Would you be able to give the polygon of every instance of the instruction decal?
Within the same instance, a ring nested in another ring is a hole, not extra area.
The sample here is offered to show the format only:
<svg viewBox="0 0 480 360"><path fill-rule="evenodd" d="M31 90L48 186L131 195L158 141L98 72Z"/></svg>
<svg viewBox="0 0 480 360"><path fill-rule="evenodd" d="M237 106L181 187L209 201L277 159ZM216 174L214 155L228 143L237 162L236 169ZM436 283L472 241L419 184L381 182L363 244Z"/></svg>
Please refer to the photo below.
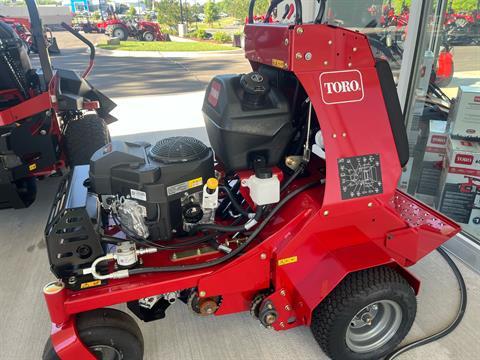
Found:
<svg viewBox="0 0 480 360"><path fill-rule="evenodd" d="M292 256L292 257L280 259L278 261L278 266L281 266L289 264L296 263L298 261L298 257L296 256Z"/></svg>
<svg viewBox="0 0 480 360"><path fill-rule="evenodd" d="M337 159L340 182L341 198L345 200L361 197L380 194L383 193L383 186L379 154L368 154L370 155L357 156Z"/></svg>
<svg viewBox="0 0 480 360"><path fill-rule="evenodd" d="M197 178L177 184L173 185L167 187L167 195L170 196L183 192L185 192L193 188L198 187L203 185L203 180L202 176Z"/></svg>

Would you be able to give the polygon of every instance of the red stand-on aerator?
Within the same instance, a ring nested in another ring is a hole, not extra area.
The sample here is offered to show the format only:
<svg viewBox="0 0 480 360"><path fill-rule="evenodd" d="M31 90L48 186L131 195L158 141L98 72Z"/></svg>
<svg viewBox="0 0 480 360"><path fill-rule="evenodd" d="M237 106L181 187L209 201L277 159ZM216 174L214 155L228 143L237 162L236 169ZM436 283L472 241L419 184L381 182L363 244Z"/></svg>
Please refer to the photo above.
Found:
<svg viewBox="0 0 480 360"><path fill-rule="evenodd" d="M298 326L309 326L322 349L333 359L379 359L394 349L407 334L415 318L419 281L406 269L460 231L459 225L396 189L402 167L408 161L408 144L392 74L387 63L373 58L367 38L358 32L321 24L321 14L313 24L301 24L301 1L296 1L296 24L250 23L245 26L246 54L254 70L251 74L216 76L207 87L203 110L212 150L198 140L181 136L160 140L157 144L113 142L95 153L88 166L77 166L61 185L45 232L52 270L59 280L43 288L52 322L52 335L45 349L44 359L142 359L143 339L136 323L124 313L106 307L123 303L138 317L146 322L164 317L166 308L178 298L199 315L224 315L248 310L265 327L283 331ZM253 19L253 0L248 19Z"/></svg>

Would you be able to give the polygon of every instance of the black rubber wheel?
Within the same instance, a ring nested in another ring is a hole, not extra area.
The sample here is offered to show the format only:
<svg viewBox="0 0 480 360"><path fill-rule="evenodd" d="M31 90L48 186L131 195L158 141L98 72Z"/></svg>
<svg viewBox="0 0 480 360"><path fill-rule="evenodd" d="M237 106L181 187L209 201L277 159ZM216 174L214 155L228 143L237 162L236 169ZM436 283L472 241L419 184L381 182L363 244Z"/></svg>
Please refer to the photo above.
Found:
<svg viewBox="0 0 480 360"><path fill-rule="evenodd" d="M139 360L143 359L144 345L143 337L137 324L133 318L121 311L108 308L95 310L77 315L76 319L79 336L83 342L99 360ZM54 349L49 337L44 349L42 360L60 360Z"/></svg>
<svg viewBox="0 0 480 360"><path fill-rule="evenodd" d="M112 28L110 33L112 37L116 37L120 39L122 41L126 41L128 38L128 34L126 30L122 27L118 26Z"/></svg>
<svg viewBox="0 0 480 360"><path fill-rule="evenodd" d="M415 318L417 305L414 291L405 279L393 269L386 267L379 267L349 274L315 309L312 316L311 331L322 349L330 358L341 360L366 360L379 359L389 353L402 341L409 331Z"/></svg>
<svg viewBox="0 0 480 360"><path fill-rule="evenodd" d="M107 125L97 114L87 114L80 119L69 122L66 128L64 142L65 149L70 166L82 165L89 164L90 159L94 152L110 142L110 137Z"/></svg>
<svg viewBox="0 0 480 360"><path fill-rule="evenodd" d="M150 42L155 40L155 34L154 36L153 32L149 31L145 31L142 36L143 40L143 41L147 41Z"/></svg>

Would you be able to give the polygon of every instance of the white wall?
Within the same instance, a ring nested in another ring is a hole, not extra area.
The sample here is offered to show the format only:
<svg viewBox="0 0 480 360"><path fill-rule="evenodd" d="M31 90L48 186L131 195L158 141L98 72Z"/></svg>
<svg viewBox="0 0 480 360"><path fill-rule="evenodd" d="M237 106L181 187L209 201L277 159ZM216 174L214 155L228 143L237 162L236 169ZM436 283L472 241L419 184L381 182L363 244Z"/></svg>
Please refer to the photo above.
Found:
<svg viewBox="0 0 480 360"><path fill-rule="evenodd" d="M38 6L40 16L44 25L60 24L61 22L65 22L70 25L72 20L72 15L69 7L63 6ZM3 5L0 5L0 15L15 17L23 17L28 18L28 12L26 6L16 6L12 7Z"/></svg>

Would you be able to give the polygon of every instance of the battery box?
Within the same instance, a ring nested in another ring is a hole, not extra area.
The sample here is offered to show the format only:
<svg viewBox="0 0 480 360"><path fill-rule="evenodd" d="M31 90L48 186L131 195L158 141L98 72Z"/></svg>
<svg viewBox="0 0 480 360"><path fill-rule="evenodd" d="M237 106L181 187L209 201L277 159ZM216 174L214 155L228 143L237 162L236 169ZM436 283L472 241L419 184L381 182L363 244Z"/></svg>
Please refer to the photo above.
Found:
<svg viewBox="0 0 480 360"><path fill-rule="evenodd" d="M420 167L420 173L415 196L420 200L429 205L433 205L435 198L437 195L445 157L448 137L446 131L447 122L442 120L430 120L429 123L427 138L424 152Z"/></svg>
<svg viewBox="0 0 480 360"><path fill-rule="evenodd" d="M460 86L458 92L457 98L453 108L449 115L449 124L450 132L454 138L458 137L461 138L476 139L480 140L480 88L476 87Z"/></svg>
<svg viewBox="0 0 480 360"><path fill-rule="evenodd" d="M453 139L449 135L447 143L447 156L441 178L441 194L439 198L439 211L460 223L480 226L480 145L474 141Z"/></svg>

